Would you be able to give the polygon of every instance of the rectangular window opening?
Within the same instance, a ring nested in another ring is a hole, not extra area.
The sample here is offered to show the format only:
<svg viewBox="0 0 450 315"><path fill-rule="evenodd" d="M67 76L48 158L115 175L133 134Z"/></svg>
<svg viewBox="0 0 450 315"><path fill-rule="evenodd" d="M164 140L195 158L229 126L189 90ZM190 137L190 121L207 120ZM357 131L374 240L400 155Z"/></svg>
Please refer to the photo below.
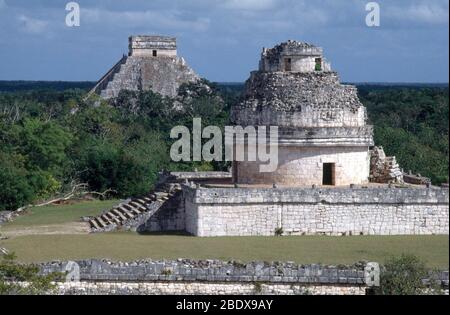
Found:
<svg viewBox="0 0 450 315"><path fill-rule="evenodd" d="M322 59L320 58L316 58L315 61L315 70L318 71L322 71Z"/></svg>
<svg viewBox="0 0 450 315"><path fill-rule="evenodd" d="M323 166L323 185L326 186L335 186L336 182L335 181L335 163L324 163Z"/></svg>
<svg viewBox="0 0 450 315"><path fill-rule="evenodd" d="M286 72L292 71L292 59L290 58L285 58L284 60L285 64L284 67Z"/></svg>
<svg viewBox="0 0 450 315"><path fill-rule="evenodd" d="M157 57L157 50L153 50L153 57Z"/></svg>

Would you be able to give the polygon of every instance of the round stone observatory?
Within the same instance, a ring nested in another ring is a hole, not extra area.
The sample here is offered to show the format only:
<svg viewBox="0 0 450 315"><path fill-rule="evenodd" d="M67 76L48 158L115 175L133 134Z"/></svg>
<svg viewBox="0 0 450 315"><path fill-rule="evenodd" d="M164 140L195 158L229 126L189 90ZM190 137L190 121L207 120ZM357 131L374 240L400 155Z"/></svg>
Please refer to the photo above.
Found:
<svg viewBox="0 0 450 315"><path fill-rule="evenodd" d="M322 48L296 41L289 41L278 45L271 49L263 49L259 70L252 73L246 84L245 90L240 103L233 107L231 117L232 123L239 126L279 126L278 169L270 173L260 173L261 162L234 162L233 169L234 181L239 184L261 185L306 186L315 185L322 186L341 186L353 184L364 184L369 182L370 164L369 147L373 146L373 128L367 124L367 111L358 98L356 87L341 84L337 73L332 71L329 63L324 59Z"/></svg>

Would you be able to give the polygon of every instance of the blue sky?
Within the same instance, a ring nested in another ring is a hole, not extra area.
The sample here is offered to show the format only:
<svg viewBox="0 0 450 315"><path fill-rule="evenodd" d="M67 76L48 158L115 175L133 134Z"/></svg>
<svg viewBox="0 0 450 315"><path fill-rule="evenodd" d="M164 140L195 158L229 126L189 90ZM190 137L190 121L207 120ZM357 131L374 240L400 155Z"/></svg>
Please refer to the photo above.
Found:
<svg viewBox="0 0 450 315"><path fill-rule="evenodd" d="M113 0L79 0L81 11L81 27L70 28L65 25L67 0L0 0L0 80L97 80L127 52L127 37L132 34L158 34L178 36L179 52L200 75L212 81L244 81L257 66L262 47L271 47L282 41L293 39L309 42L323 47L327 58L340 74L343 81L360 82L448 82L449 70L449 0L377 0L381 7L381 26L377 28L368 28L365 23L367 1L361 0Z"/></svg>

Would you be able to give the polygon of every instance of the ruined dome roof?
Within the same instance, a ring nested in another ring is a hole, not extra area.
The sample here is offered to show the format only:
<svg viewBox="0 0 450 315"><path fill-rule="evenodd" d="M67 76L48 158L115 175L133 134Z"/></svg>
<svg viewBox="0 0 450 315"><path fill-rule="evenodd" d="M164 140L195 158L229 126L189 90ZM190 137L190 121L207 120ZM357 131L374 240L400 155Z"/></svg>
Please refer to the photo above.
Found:
<svg viewBox="0 0 450 315"><path fill-rule="evenodd" d="M281 43L274 47L282 46L280 47L296 47L307 48L311 48L318 47L314 45L309 43L293 40L289 40L286 42Z"/></svg>
<svg viewBox="0 0 450 315"><path fill-rule="evenodd" d="M347 127L354 128L365 127L367 122L367 114L365 108L358 98L356 86L342 85L336 72L303 73L299 72L258 72L253 72L246 84L245 90L239 103L232 107L231 114L231 120L233 124L244 126L254 125L269 126L278 126L284 128L326 128Z"/></svg>
<svg viewBox="0 0 450 315"><path fill-rule="evenodd" d="M270 57L268 58L283 55L323 55L323 50L322 48L309 43L292 40L287 40L289 41L281 43L270 49L265 48L263 51L263 56Z"/></svg>

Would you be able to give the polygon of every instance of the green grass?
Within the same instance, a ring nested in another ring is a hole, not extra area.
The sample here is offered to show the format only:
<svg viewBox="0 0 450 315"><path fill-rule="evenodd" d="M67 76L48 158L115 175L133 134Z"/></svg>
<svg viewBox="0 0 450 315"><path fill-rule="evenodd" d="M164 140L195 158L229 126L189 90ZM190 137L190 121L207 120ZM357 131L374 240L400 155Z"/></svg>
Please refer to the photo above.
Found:
<svg viewBox="0 0 450 315"><path fill-rule="evenodd" d="M1 229L13 229L27 226L27 227L31 226L44 225L59 224L71 222L78 222L82 216L91 216L96 215L120 202L117 200L110 200L106 201L86 201L73 204L54 206L53 205L49 206L32 208L28 210L28 213L15 219L14 221L4 225Z"/></svg>
<svg viewBox="0 0 450 315"><path fill-rule="evenodd" d="M111 233L109 234L83 235L53 235L23 236L0 242L0 247L5 247L17 254L19 260L23 262L42 262L52 260L71 260L93 258L104 258L127 261L146 258L157 259L173 259L180 258L254 261L294 261L299 263L348 264L363 260L383 262L390 257L407 253L416 255L425 261L430 268L449 269L449 236L405 236L371 237L365 236L343 237L244 237L200 238L185 236L172 236L140 235L133 233Z"/></svg>

